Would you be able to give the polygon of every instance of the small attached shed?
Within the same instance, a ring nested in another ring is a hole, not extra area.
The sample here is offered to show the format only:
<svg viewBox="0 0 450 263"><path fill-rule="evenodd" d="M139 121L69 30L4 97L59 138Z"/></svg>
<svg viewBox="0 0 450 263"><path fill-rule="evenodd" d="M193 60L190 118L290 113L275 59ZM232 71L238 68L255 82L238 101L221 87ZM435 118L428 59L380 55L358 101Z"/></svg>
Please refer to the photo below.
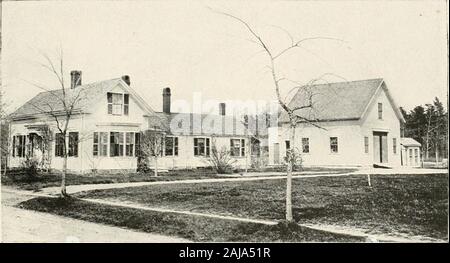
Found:
<svg viewBox="0 0 450 263"><path fill-rule="evenodd" d="M405 138L401 138L401 154L402 166L419 167L420 167L421 162L421 158L420 153L421 144L412 138L408 138L404 137Z"/></svg>

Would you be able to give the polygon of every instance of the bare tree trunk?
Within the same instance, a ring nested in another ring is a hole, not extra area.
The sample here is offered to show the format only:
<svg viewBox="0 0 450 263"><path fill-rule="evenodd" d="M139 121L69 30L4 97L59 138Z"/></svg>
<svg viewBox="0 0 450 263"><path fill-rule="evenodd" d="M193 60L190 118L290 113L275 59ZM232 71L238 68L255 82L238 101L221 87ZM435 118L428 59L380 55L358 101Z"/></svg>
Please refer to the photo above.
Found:
<svg viewBox="0 0 450 263"><path fill-rule="evenodd" d="M62 197L66 197L68 196L66 190L66 183L67 165L67 161L68 157L66 137L67 133L68 123L69 125L70 116L68 116L67 115L64 129L62 133L63 135L63 160L63 167L61 183L61 195Z"/></svg>
<svg viewBox="0 0 450 263"><path fill-rule="evenodd" d="M287 171L286 192L286 221L291 222L293 221L292 208L292 178L293 162L292 157L288 159ZM290 141L291 147L290 152L293 147L294 147L295 135L295 125L291 123L290 132Z"/></svg>
<svg viewBox="0 0 450 263"><path fill-rule="evenodd" d="M158 175L158 158L155 154L155 165L154 169L155 167L154 172L154 176L157 177Z"/></svg>
<svg viewBox="0 0 450 263"><path fill-rule="evenodd" d="M435 163L438 164L439 162L439 156L438 145L436 142L435 147Z"/></svg>
<svg viewBox="0 0 450 263"><path fill-rule="evenodd" d="M67 164L67 154L64 154L63 165L62 177L61 182L61 195L62 197L66 197L67 196L66 187L66 182Z"/></svg>

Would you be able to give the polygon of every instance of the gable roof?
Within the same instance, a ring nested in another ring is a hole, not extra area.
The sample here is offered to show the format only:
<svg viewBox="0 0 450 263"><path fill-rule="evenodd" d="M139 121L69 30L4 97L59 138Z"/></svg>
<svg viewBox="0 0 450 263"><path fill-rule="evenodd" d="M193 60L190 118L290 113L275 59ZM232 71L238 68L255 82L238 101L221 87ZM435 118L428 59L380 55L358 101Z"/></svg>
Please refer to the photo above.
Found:
<svg viewBox="0 0 450 263"><path fill-rule="evenodd" d="M183 113L172 113L156 112L154 116L148 116L149 128L156 127L163 127L168 132L172 134L197 135L210 135L233 136L248 136L250 133L243 123L234 117L211 114Z"/></svg>
<svg viewBox="0 0 450 263"><path fill-rule="evenodd" d="M78 100L74 106L73 113L88 112L92 109L92 105L98 102L98 97L101 96L113 88L119 85L127 91L148 114L152 114L154 112L137 93L120 78L116 78L114 79L106 80L82 85L72 89L66 89L66 99L70 102L76 99ZM56 90L52 90L41 92L20 107L9 116L13 119L28 118L33 117L37 114L44 114L52 112L56 114L60 113L64 113L64 108L62 100L63 96L63 92L60 88Z"/></svg>
<svg viewBox="0 0 450 263"><path fill-rule="evenodd" d="M420 147L422 145L414 139L412 138L406 137L404 137L400 139L400 141L401 145L406 146L416 146Z"/></svg>
<svg viewBox="0 0 450 263"><path fill-rule="evenodd" d="M313 94L312 97L313 108L307 108L295 111L297 115L307 118L311 120L324 121L355 120L361 119L367 111L369 106L378 90L383 88L393 106L398 118L403 121L403 117L386 88L382 78L353 81L311 85L303 89L299 90L287 105L291 108L307 105L310 102L305 100L309 97L304 94ZM280 122L288 122L289 118L284 110L280 115Z"/></svg>

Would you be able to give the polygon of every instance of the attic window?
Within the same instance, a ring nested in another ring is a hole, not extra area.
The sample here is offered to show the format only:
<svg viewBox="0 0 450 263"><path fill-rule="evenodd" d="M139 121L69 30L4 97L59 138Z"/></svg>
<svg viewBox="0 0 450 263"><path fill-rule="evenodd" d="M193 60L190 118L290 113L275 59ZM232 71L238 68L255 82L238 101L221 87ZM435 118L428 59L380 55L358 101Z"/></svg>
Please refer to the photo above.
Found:
<svg viewBox="0 0 450 263"><path fill-rule="evenodd" d="M115 93L107 93L108 109L108 114L113 115L128 115L129 111L129 94Z"/></svg>
<svg viewBox="0 0 450 263"><path fill-rule="evenodd" d="M382 103L378 103L378 119L382 120L383 118L383 108Z"/></svg>

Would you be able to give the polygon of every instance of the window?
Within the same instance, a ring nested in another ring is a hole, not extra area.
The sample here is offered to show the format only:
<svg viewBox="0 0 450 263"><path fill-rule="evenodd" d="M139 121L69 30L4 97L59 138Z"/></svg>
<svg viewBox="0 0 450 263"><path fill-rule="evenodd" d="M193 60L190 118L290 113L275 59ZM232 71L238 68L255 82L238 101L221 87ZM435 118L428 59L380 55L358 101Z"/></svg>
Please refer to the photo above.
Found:
<svg viewBox="0 0 450 263"><path fill-rule="evenodd" d="M78 143L79 139L78 136L78 132L69 132L69 141L68 156L71 157L77 157L78 155Z"/></svg>
<svg viewBox="0 0 450 263"><path fill-rule="evenodd" d="M110 132L110 155L111 157L122 156L124 155L124 133L118 132Z"/></svg>
<svg viewBox="0 0 450 263"><path fill-rule="evenodd" d="M133 156L134 150L134 132L127 132L126 135L125 141L126 145L125 148L126 156Z"/></svg>
<svg viewBox="0 0 450 263"><path fill-rule="evenodd" d="M330 137L330 147L331 153L338 153L338 138L336 137Z"/></svg>
<svg viewBox="0 0 450 263"><path fill-rule="evenodd" d="M378 119L382 120L383 118L383 110L382 103L378 103Z"/></svg>
<svg viewBox="0 0 450 263"><path fill-rule="evenodd" d="M208 138L194 138L194 156L209 156L210 154L210 139Z"/></svg>
<svg viewBox="0 0 450 263"><path fill-rule="evenodd" d="M65 137L62 133L58 133L56 134L55 135L55 156L59 157L63 157L64 155L64 151Z"/></svg>
<svg viewBox="0 0 450 263"><path fill-rule="evenodd" d="M236 157L244 157L245 155L245 140L243 139L230 139L230 155Z"/></svg>
<svg viewBox="0 0 450 263"><path fill-rule="evenodd" d="M393 153L396 154L397 152L397 139L395 138L393 138Z"/></svg>
<svg viewBox="0 0 450 263"><path fill-rule="evenodd" d="M107 132L94 132L93 149L93 155L96 156L107 156L107 145L108 141Z"/></svg>
<svg viewBox="0 0 450 263"><path fill-rule="evenodd" d="M13 136L13 157L25 157L26 153L26 136L24 135L16 135L18 136Z"/></svg>
<svg viewBox="0 0 450 263"><path fill-rule="evenodd" d="M417 165L419 162L419 153L418 149L415 149L414 152L415 164Z"/></svg>
<svg viewBox="0 0 450 263"><path fill-rule="evenodd" d="M309 153L310 149L309 148L309 138L302 138L302 152L305 153Z"/></svg>
<svg viewBox="0 0 450 263"><path fill-rule="evenodd" d="M369 137L365 136L364 139L364 143L365 153L369 153Z"/></svg>
<svg viewBox="0 0 450 263"><path fill-rule="evenodd" d="M165 156L178 156L178 137L165 137L165 148L164 146L165 152Z"/></svg>
<svg viewBox="0 0 450 263"><path fill-rule="evenodd" d="M107 93L108 109L108 114L117 115L128 115L129 109L129 94L113 93Z"/></svg>

